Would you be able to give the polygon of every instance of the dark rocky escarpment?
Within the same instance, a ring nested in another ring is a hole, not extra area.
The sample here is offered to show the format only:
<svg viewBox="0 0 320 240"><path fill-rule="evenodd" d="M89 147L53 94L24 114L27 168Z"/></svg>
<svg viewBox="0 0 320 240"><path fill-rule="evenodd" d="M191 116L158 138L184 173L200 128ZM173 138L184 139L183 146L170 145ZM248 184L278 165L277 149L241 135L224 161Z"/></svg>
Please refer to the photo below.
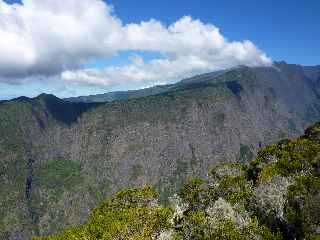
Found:
<svg viewBox="0 0 320 240"><path fill-rule="evenodd" d="M307 125L320 119L320 104L318 96L317 67L305 67L280 63L273 67L249 68L243 67L213 75L206 75L206 79L202 81L201 77L171 86L170 89L154 95L102 104L90 104L66 102L49 95L42 95L38 98L7 101L0 104L0 178L2 183L0 189L0 236L15 236L19 234L25 236L51 234L67 226L82 223L86 220L90 209L107 196L126 186L139 186L147 183L153 185L160 193L163 201L179 187L188 175L206 176L208 167L219 162L249 161L256 153L258 148L284 138L298 136ZM30 158L34 160L31 198L28 202L26 194L27 164ZM30 208L34 217L30 218Z"/></svg>
<svg viewBox="0 0 320 240"><path fill-rule="evenodd" d="M83 113L87 111L91 108L93 108L99 105L98 103L90 103L92 104L84 103L76 103L66 102L58 98L53 95L47 94L42 94L37 97L38 100L43 102L47 111L47 115L50 114L52 118L67 125L70 125L78 119Z"/></svg>

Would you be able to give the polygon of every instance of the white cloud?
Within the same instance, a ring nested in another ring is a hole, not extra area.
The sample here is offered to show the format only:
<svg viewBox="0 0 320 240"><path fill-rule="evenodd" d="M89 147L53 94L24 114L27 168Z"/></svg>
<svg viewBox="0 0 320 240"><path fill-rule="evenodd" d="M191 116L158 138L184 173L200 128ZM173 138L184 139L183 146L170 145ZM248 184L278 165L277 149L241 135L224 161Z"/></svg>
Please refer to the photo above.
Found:
<svg viewBox="0 0 320 240"><path fill-rule="evenodd" d="M81 67L90 58L105 56L111 56L116 51L103 43L106 39L121 28L121 23L115 18L110 15L111 11L109 7L101 1L92 0L67 0L63 1L43 0L24 0L21 5L17 4L13 5L6 4L3 0L0 0L0 74L5 77L22 77L30 75L52 75L57 74L66 69L71 69Z"/></svg>
<svg viewBox="0 0 320 240"><path fill-rule="evenodd" d="M101 0L66 0L62 1L44 0L23 0L21 4L10 5L0 0L0 81L11 82L19 82L25 79L32 79L32 76L48 76L61 75L62 81L101 85L109 87L131 85L139 87L153 84L160 81L164 83L174 81L193 74L241 65L257 66L271 64L271 60L250 41L236 42L230 42L222 36L218 28L211 24L205 24L199 20L186 16L169 26L164 26L161 22L154 20L138 23L124 24L113 13L111 7ZM119 67L108 67L104 69L83 69L84 65L91 59L110 58L120 51L151 51L161 53L163 58L144 62L140 56L133 56L130 64Z"/></svg>

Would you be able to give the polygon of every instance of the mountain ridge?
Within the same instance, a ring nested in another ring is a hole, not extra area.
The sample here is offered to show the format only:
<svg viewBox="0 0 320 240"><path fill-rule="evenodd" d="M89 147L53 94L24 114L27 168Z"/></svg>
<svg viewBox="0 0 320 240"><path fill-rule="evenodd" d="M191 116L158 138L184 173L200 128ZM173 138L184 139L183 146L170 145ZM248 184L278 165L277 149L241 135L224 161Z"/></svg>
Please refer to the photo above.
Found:
<svg viewBox="0 0 320 240"><path fill-rule="evenodd" d="M209 81L221 75L231 71L243 68L250 68L246 66L238 66L232 68L205 73L186 78L179 81L175 83L170 84L158 85L150 87L135 90L121 91L109 92L101 94L74 97L64 98L64 100L74 102L109 102L117 100L124 100L132 98L137 98L142 97L159 94L169 91L178 86L191 83ZM284 66L291 65L296 67L300 67L309 69L311 73L314 69L320 69L320 65L310 66L304 66L297 64L289 64L284 61L275 61L272 66L266 68L275 68L279 70L278 66ZM266 67L254 67L257 68L264 68Z"/></svg>
<svg viewBox="0 0 320 240"><path fill-rule="evenodd" d="M134 90L122 91L108 92L103 94L99 94L86 96L80 96L76 97L64 98L64 100L74 102L111 102L117 100L127 100L125 99L144 97L164 93L170 91L175 88L182 85L187 85L191 83L211 81L214 78L227 72L235 69L245 67L243 66L238 66L238 67L206 73L196 75L192 77L186 78L181 80L176 83L160 85L156 85L151 87Z"/></svg>
<svg viewBox="0 0 320 240"><path fill-rule="evenodd" d="M222 74L208 81L176 86L176 89L161 94L97 104L72 103L50 96L45 95L26 101L21 100L9 101L0 104L0 180L6 184L0 186L0 237L5 236L9 239L27 239L31 236L43 236L61 231L65 226L77 225L85 222L91 209L108 196L125 187L141 186L147 183L154 186L160 193L161 202L166 202L168 196L177 191L188 176L195 175L206 177L209 166L222 162L246 162L254 158L259 148L285 138L295 137L301 135L305 127L320 119L319 84L320 72L317 67L308 68L291 65L280 65L281 72L273 68L241 68Z"/></svg>

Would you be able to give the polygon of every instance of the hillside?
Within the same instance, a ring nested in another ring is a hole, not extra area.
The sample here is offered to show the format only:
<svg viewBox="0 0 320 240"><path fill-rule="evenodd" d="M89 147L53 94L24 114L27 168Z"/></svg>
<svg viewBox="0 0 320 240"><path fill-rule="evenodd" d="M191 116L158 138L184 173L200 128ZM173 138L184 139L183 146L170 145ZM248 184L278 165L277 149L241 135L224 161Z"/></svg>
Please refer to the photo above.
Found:
<svg viewBox="0 0 320 240"><path fill-rule="evenodd" d="M181 82L168 91L158 94L139 98L96 104L67 102L50 95L41 95L35 99L21 98L0 103L0 177L1 181L0 192L0 239L28 239L32 236L53 234L67 227L84 223L87 219L91 210L106 197L125 187L134 187L146 184L152 185L160 194L161 203L168 202L168 197L177 191L188 177L192 175L207 177L207 168L220 162L247 162L254 158L259 148L284 138L300 136L304 128L320 119L319 91L320 75L319 67L305 67L297 65L291 65L281 62L272 67L247 68L243 67L232 69L202 80Z"/></svg>
<svg viewBox="0 0 320 240"><path fill-rule="evenodd" d="M149 96L156 95L168 92L176 89L177 87L193 83L209 81L213 78L224 73L226 71L218 71L216 72L208 73L181 80L181 81L175 84L162 85L141 89L137 90L123 91L113 92L102 94L93 95L87 96L74 97L63 99L70 102L94 103L97 102L110 102L120 100L124 100Z"/></svg>
<svg viewBox="0 0 320 240"><path fill-rule="evenodd" d="M244 164L223 164L214 166L210 171L208 179L191 178L183 185L178 194L172 197L168 206L158 205L157 193L149 187L123 190L105 201L91 212L88 222L81 226L65 230L62 234L44 238L36 238L36 240L57 240L72 239L76 240L115 239L157 239L162 240L181 239L190 240L217 239L235 240L266 239L270 240L293 239L319 239L320 235L320 123L308 128L304 136L293 140L285 140L265 148L259 151L257 158L248 165Z"/></svg>

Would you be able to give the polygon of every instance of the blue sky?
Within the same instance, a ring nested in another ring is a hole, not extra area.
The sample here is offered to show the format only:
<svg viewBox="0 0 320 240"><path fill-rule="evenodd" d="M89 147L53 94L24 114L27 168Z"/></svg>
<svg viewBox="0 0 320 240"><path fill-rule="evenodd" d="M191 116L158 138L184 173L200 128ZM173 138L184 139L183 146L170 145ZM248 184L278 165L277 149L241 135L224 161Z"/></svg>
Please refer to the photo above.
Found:
<svg viewBox="0 0 320 240"><path fill-rule="evenodd" d="M124 29L126 24L135 23L140 24L141 21L149 22L152 18L161 23L165 28L179 21L185 16L190 16L192 22L199 18L202 25L208 24L219 28L221 34L229 43L236 41L242 44L244 40L250 40L259 51L257 56L261 61L262 53L274 61L283 60L288 62L306 65L315 65L320 64L320 49L319 45L320 39L320 0L286 0L278 1L274 0L262 1L247 0L241 1L237 0L202 0L201 2L193 0L167 0L155 1L141 0L137 1L127 0L107 0L106 5L113 6L114 11L110 14L120 20ZM153 75L162 71L154 69L157 62L152 64L147 64L155 60L164 60L168 59L173 62L178 59L172 59L172 56L185 54L185 48L172 54L169 50L156 47L151 49L140 46L138 47L126 47L121 50L115 50L111 53L106 51L102 56L97 56L96 50L86 59L86 63L79 67L79 63L72 64L72 60L81 55L71 56L63 62L56 64L46 72L38 70L44 68L39 64L34 66L29 70L22 69L21 72L31 72L30 76L16 76L7 78L6 71L0 85L0 99L7 99L21 95L34 96L42 92L53 93L61 97L92 94L116 90L123 90L149 86L154 84L172 82L190 74L217 68L211 68L195 69L194 66L183 70L175 75L170 74L163 79L155 79ZM134 78L126 82L125 78L128 73L128 69L122 66L134 65L134 70L130 68L129 74L133 72L144 77L149 74L146 80L140 81ZM68 66L62 76L66 76L63 81L58 77L63 71L59 72L59 68L52 69L57 66ZM38 75L49 80L41 81L33 79L39 79ZM84 81L72 81L79 78L85 75ZM219 68L233 66L226 64L217 66ZM246 63L253 64L252 60L245 59ZM92 72L83 72L84 69L92 69ZM11 4L16 1L7 0L6 2ZM115 73L117 67L122 74ZM190 57L196 57L195 53L191 53ZM55 55L49 55L53 59L58 57ZM153 72L148 71L147 68L153 68ZM55 72L54 76L46 73ZM234 64L240 62L234 60ZM103 78L109 78L105 82ZM60 47L56 52L61 51ZM207 45L202 50L206 50ZM77 66L75 70L73 66Z"/></svg>
<svg viewBox="0 0 320 240"><path fill-rule="evenodd" d="M224 36L230 39L235 40L249 39L262 49L274 60L284 60L291 63L310 65L316 65L320 64L320 49L319 45L320 41L320 1L316 0L244 0L242 1L236 0L163 0L159 1L139 0L137 5L136 1L126 0L110 0L109 2L115 7L117 15L125 22L134 22L145 21L151 18L159 19L168 24L172 23L182 16L187 15L200 19L204 22L212 23L219 27Z"/></svg>

